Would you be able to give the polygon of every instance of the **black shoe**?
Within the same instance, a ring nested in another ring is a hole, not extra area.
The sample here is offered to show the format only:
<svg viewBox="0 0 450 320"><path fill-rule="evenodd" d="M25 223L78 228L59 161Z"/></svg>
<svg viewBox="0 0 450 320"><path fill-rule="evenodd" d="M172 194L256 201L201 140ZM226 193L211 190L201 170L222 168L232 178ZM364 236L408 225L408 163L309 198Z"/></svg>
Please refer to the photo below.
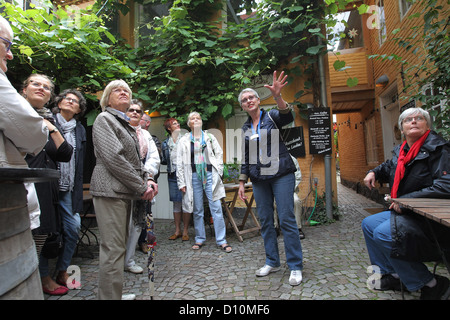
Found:
<svg viewBox="0 0 450 320"><path fill-rule="evenodd" d="M305 235L301 229L298 229L300 237L300 239L305 239Z"/></svg>
<svg viewBox="0 0 450 320"><path fill-rule="evenodd" d="M421 292L420 300L445 300L449 297L450 293L450 280L447 278L442 276L436 275L435 274L435 278L437 282L435 286L431 288L426 286L422 287Z"/></svg>
<svg viewBox="0 0 450 320"><path fill-rule="evenodd" d="M400 291L401 289L401 284L400 279L398 279L394 277L390 274L383 274L380 280L380 287L378 288L374 288L375 290L384 291L391 290Z"/></svg>

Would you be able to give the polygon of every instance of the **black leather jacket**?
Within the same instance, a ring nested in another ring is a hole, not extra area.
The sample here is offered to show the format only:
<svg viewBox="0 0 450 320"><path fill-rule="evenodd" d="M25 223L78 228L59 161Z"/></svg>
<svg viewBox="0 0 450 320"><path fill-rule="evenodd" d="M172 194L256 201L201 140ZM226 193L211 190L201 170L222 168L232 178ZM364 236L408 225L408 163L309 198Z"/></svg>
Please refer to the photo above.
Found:
<svg viewBox="0 0 450 320"><path fill-rule="evenodd" d="M450 142L445 140L432 130L416 157L406 166L405 175L399 184L398 193L398 198L450 198ZM397 258L414 261L432 261L438 258L435 246L432 241L432 236L427 225L421 216L413 213L409 209L402 208L402 215L392 211L391 218L391 229L393 240L393 249L390 256ZM400 144L394 148L392 160L389 160L372 170L377 180L382 183L389 182L392 188L400 149ZM441 244L450 246L450 229L436 223L431 222Z"/></svg>

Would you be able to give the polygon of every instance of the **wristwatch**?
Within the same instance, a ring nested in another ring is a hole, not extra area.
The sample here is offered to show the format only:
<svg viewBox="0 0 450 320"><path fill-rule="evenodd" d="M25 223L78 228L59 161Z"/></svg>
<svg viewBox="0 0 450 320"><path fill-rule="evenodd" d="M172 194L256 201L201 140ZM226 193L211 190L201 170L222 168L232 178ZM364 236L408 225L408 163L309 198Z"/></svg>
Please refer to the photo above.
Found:
<svg viewBox="0 0 450 320"><path fill-rule="evenodd" d="M54 129L49 131L49 134L51 134L55 132L56 132L60 131L55 127Z"/></svg>

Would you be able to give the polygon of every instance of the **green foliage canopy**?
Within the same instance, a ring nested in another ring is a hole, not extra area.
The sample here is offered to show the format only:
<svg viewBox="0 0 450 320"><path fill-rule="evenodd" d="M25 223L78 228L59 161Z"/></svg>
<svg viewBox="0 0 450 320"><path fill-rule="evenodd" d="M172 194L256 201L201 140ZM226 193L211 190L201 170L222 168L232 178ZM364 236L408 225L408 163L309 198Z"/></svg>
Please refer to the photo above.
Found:
<svg viewBox="0 0 450 320"><path fill-rule="evenodd" d="M59 8L55 11L50 11L46 6L23 10L19 7L8 3L3 3L4 11L12 26L15 36L14 42L17 44L12 47L14 58L9 64L9 77L12 83L17 86L33 72L45 74L53 78L58 92L67 88L78 88L93 101L97 99L92 94L104 89L104 84L115 78L129 75L133 72L124 62L119 60L110 53L114 45L117 45L117 41L104 25L102 19L87 11L73 11Z"/></svg>
<svg viewBox="0 0 450 320"><path fill-rule="evenodd" d="M327 0L323 2L304 0L285 0L277 2L265 0L231 1L236 9L257 12L243 21L227 21L224 25L221 17L213 18L215 13L226 5L226 1L214 0L174 0L167 16L158 17L139 27L148 29L147 36L138 37L139 47L133 48L111 33L104 24L120 10L124 14L128 14L130 1L114 1L95 3L91 9L73 11L68 8L53 8L49 0L45 5L24 11L19 7L5 2L1 5L15 32L15 44L12 48L15 59L9 62L8 76L16 87L32 72L44 73L54 78L57 92L70 87L83 91L93 106L99 108L95 93L100 91L113 79L122 78L130 84L136 97L144 101L150 111L158 110L162 114L183 120L191 109L201 113L204 121L219 117L230 118L234 113L238 92L243 88L251 85L252 79L263 74L271 74L273 70L282 69L289 75L288 81L292 81L293 77L302 77L306 80L303 88L296 88L295 103L301 111L306 108L300 101L301 96L312 92L316 102L318 96L317 73L315 66L318 57L326 52L327 40L322 31L337 22L330 17L353 2L345 0ZM448 8L438 7L435 0L423 0L423 13L409 18L423 18L424 32L412 39L393 39L410 51L422 46L426 49L423 61L432 61L434 68L430 68L428 63L407 67L418 71L412 74L426 74L426 77L408 79L408 85L418 87L430 81L439 89L437 96L426 96L419 89L411 97L425 103L426 107L449 96L448 31ZM445 121L440 133L449 136L448 120L450 110L446 109L435 115ZM338 60L335 65L335 70L345 70L345 63ZM358 79L352 78L347 81L349 86L356 86ZM157 1L145 0L145 3L168 3L168 0ZM394 55L385 58L402 60ZM324 43L318 43L318 38L322 39Z"/></svg>
<svg viewBox="0 0 450 320"><path fill-rule="evenodd" d="M263 74L268 74L290 62L302 62L304 67L285 68L285 72L291 76L288 81L292 80L292 76L311 75L317 54L325 51L325 45L317 46L315 36L323 36L319 27L323 22L323 8L309 1L284 1L280 3L269 1L261 1L252 4L257 14L239 24L228 20L224 29L220 19L216 21L211 18L226 3L219 1L180 0L174 2L166 17L157 17L149 23L140 27L151 29L150 36L139 37L139 47L133 50L131 56L127 49L122 56L128 65L132 65L137 76L130 79L136 89L136 96L146 102L151 110L158 110L164 115L181 118L190 110L198 110L204 119L219 117L228 118L234 114L234 107L237 102L237 95L240 90L251 85L252 79ZM298 89L298 99L308 90L312 88L312 81L308 80L304 88Z"/></svg>

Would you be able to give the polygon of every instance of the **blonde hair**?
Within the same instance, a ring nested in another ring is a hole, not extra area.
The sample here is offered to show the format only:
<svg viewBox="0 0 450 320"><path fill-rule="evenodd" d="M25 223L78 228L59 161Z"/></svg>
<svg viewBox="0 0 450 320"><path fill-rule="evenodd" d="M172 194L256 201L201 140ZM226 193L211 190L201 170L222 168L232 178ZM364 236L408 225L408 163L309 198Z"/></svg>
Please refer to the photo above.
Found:
<svg viewBox="0 0 450 320"><path fill-rule="evenodd" d="M190 113L189 114L187 118L187 123L188 127L190 127L189 125L191 117L195 115L199 116L201 119L201 116L199 112L194 111Z"/></svg>
<svg viewBox="0 0 450 320"><path fill-rule="evenodd" d="M33 79L34 78L42 78L47 81L49 82L52 95L53 97L55 86L53 80L49 76L42 74L37 73L33 73L27 78L23 81L22 86L22 91L28 86Z"/></svg>
<svg viewBox="0 0 450 320"><path fill-rule="evenodd" d="M104 112L109 103L109 97L112 91L115 89L120 87L126 89L129 93L131 99L132 93L132 92L130 88L126 82L125 81L120 79L121 80L114 80L109 83L105 88L103 92L102 96L100 100L100 105L102 109Z"/></svg>

